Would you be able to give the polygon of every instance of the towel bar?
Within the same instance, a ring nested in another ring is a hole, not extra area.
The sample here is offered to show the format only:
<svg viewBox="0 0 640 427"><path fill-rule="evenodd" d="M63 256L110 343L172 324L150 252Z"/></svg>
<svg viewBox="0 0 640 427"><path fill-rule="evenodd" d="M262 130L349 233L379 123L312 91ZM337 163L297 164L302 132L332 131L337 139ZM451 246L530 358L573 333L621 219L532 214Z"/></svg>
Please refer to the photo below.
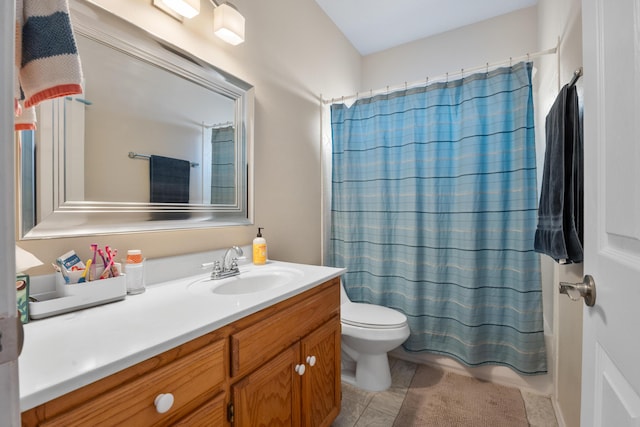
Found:
<svg viewBox="0 0 640 427"><path fill-rule="evenodd" d="M141 154L133 152L129 152L128 155L129 158L133 159L138 158L142 158L148 160L149 160L151 156L146 154ZM190 162L191 167L198 167L199 165L199 163L194 162Z"/></svg>

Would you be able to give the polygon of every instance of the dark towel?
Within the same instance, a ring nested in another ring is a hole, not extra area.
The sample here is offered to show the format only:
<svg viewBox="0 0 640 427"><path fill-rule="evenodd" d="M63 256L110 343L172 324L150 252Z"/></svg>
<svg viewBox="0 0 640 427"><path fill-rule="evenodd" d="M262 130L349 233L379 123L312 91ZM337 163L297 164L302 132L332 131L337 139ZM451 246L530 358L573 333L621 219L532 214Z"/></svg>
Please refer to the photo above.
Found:
<svg viewBox="0 0 640 427"><path fill-rule="evenodd" d="M170 158L154 155L150 155L150 203L189 203L190 170L191 166L189 161Z"/></svg>
<svg viewBox="0 0 640 427"><path fill-rule="evenodd" d="M558 262L567 263L578 263L583 261L583 156L582 125L578 103L578 96L575 86L564 85L546 118L546 148L540 200L538 211L538 224L535 236L534 247L536 251L548 255Z"/></svg>

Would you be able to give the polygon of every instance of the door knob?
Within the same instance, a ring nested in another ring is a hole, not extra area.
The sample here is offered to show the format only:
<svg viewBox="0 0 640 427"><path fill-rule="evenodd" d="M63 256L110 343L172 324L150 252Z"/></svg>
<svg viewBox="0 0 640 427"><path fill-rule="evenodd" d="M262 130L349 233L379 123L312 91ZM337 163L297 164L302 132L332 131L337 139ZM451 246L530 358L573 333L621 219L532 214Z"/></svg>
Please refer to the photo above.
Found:
<svg viewBox="0 0 640 427"><path fill-rule="evenodd" d="M301 376L304 374L306 369L304 364L297 364L294 369L296 373L297 373Z"/></svg>
<svg viewBox="0 0 640 427"><path fill-rule="evenodd" d="M596 298L596 287L594 279L591 275L585 275L582 282L580 283L560 282L560 287L559 289L560 293L568 295L571 300L576 301L583 297L586 305L590 307L594 306Z"/></svg>
<svg viewBox="0 0 640 427"><path fill-rule="evenodd" d="M171 409L174 402L174 397L170 392L165 394L160 394L155 398L154 403L157 412L161 414L166 412Z"/></svg>
<svg viewBox="0 0 640 427"><path fill-rule="evenodd" d="M307 356L306 361L309 365L309 366L313 367L316 363L316 357L314 356Z"/></svg>

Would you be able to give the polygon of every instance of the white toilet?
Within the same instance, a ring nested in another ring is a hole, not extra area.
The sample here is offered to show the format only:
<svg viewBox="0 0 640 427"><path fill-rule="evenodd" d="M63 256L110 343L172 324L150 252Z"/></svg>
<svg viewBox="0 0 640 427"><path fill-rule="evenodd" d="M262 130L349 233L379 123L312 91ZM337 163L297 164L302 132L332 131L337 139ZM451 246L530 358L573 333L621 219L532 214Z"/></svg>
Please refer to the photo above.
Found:
<svg viewBox="0 0 640 427"><path fill-rule="evenodd" d="M410 332L406 316L393 309L377 305L351 302L341 283L341 320L342 380L359 388L370 391L384 391L391 385L391 377L387 353L402 344L409 336Z"/></svg>

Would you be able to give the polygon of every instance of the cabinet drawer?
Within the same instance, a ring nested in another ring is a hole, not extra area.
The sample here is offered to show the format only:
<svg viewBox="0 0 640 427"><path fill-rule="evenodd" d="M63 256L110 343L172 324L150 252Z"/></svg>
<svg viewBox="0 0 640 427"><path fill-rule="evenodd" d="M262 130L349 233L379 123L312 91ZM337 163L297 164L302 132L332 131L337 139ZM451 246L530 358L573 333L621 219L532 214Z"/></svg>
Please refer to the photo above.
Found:
<svg viewBox="0 0 640 427"><path fill-rule="evenodd" d="M208 394L214 395L225 380L225 340L220 340L172 362L165 366L118 387L80 405L41 425L46 426L117 425L143 425L147 426L164 424L172 422L198 404L202 404L202 399L196 402L192 401ZM174 402L170 410L162 414L157 412L154 403L156 395L170 393L174 396Z"/></svg>
<svg viewBox="0 0 640 427"><path fill-rule="evenodd" d="M201 427L222 426L227 425L227 419L224 393L220 393L218 396L204 404L194 412L179 421L172 426L176 427Z"/></svg>
<svg viewBox="0 0 640 427"><path fill-rule="evenodd" d="M235 376L244 374L261 365L339 312L340 298L339 282L335 280L333 285L301 301L297 304L286 308L257 323L247 327L240 331L231 335L231 375Z"/></svg>

